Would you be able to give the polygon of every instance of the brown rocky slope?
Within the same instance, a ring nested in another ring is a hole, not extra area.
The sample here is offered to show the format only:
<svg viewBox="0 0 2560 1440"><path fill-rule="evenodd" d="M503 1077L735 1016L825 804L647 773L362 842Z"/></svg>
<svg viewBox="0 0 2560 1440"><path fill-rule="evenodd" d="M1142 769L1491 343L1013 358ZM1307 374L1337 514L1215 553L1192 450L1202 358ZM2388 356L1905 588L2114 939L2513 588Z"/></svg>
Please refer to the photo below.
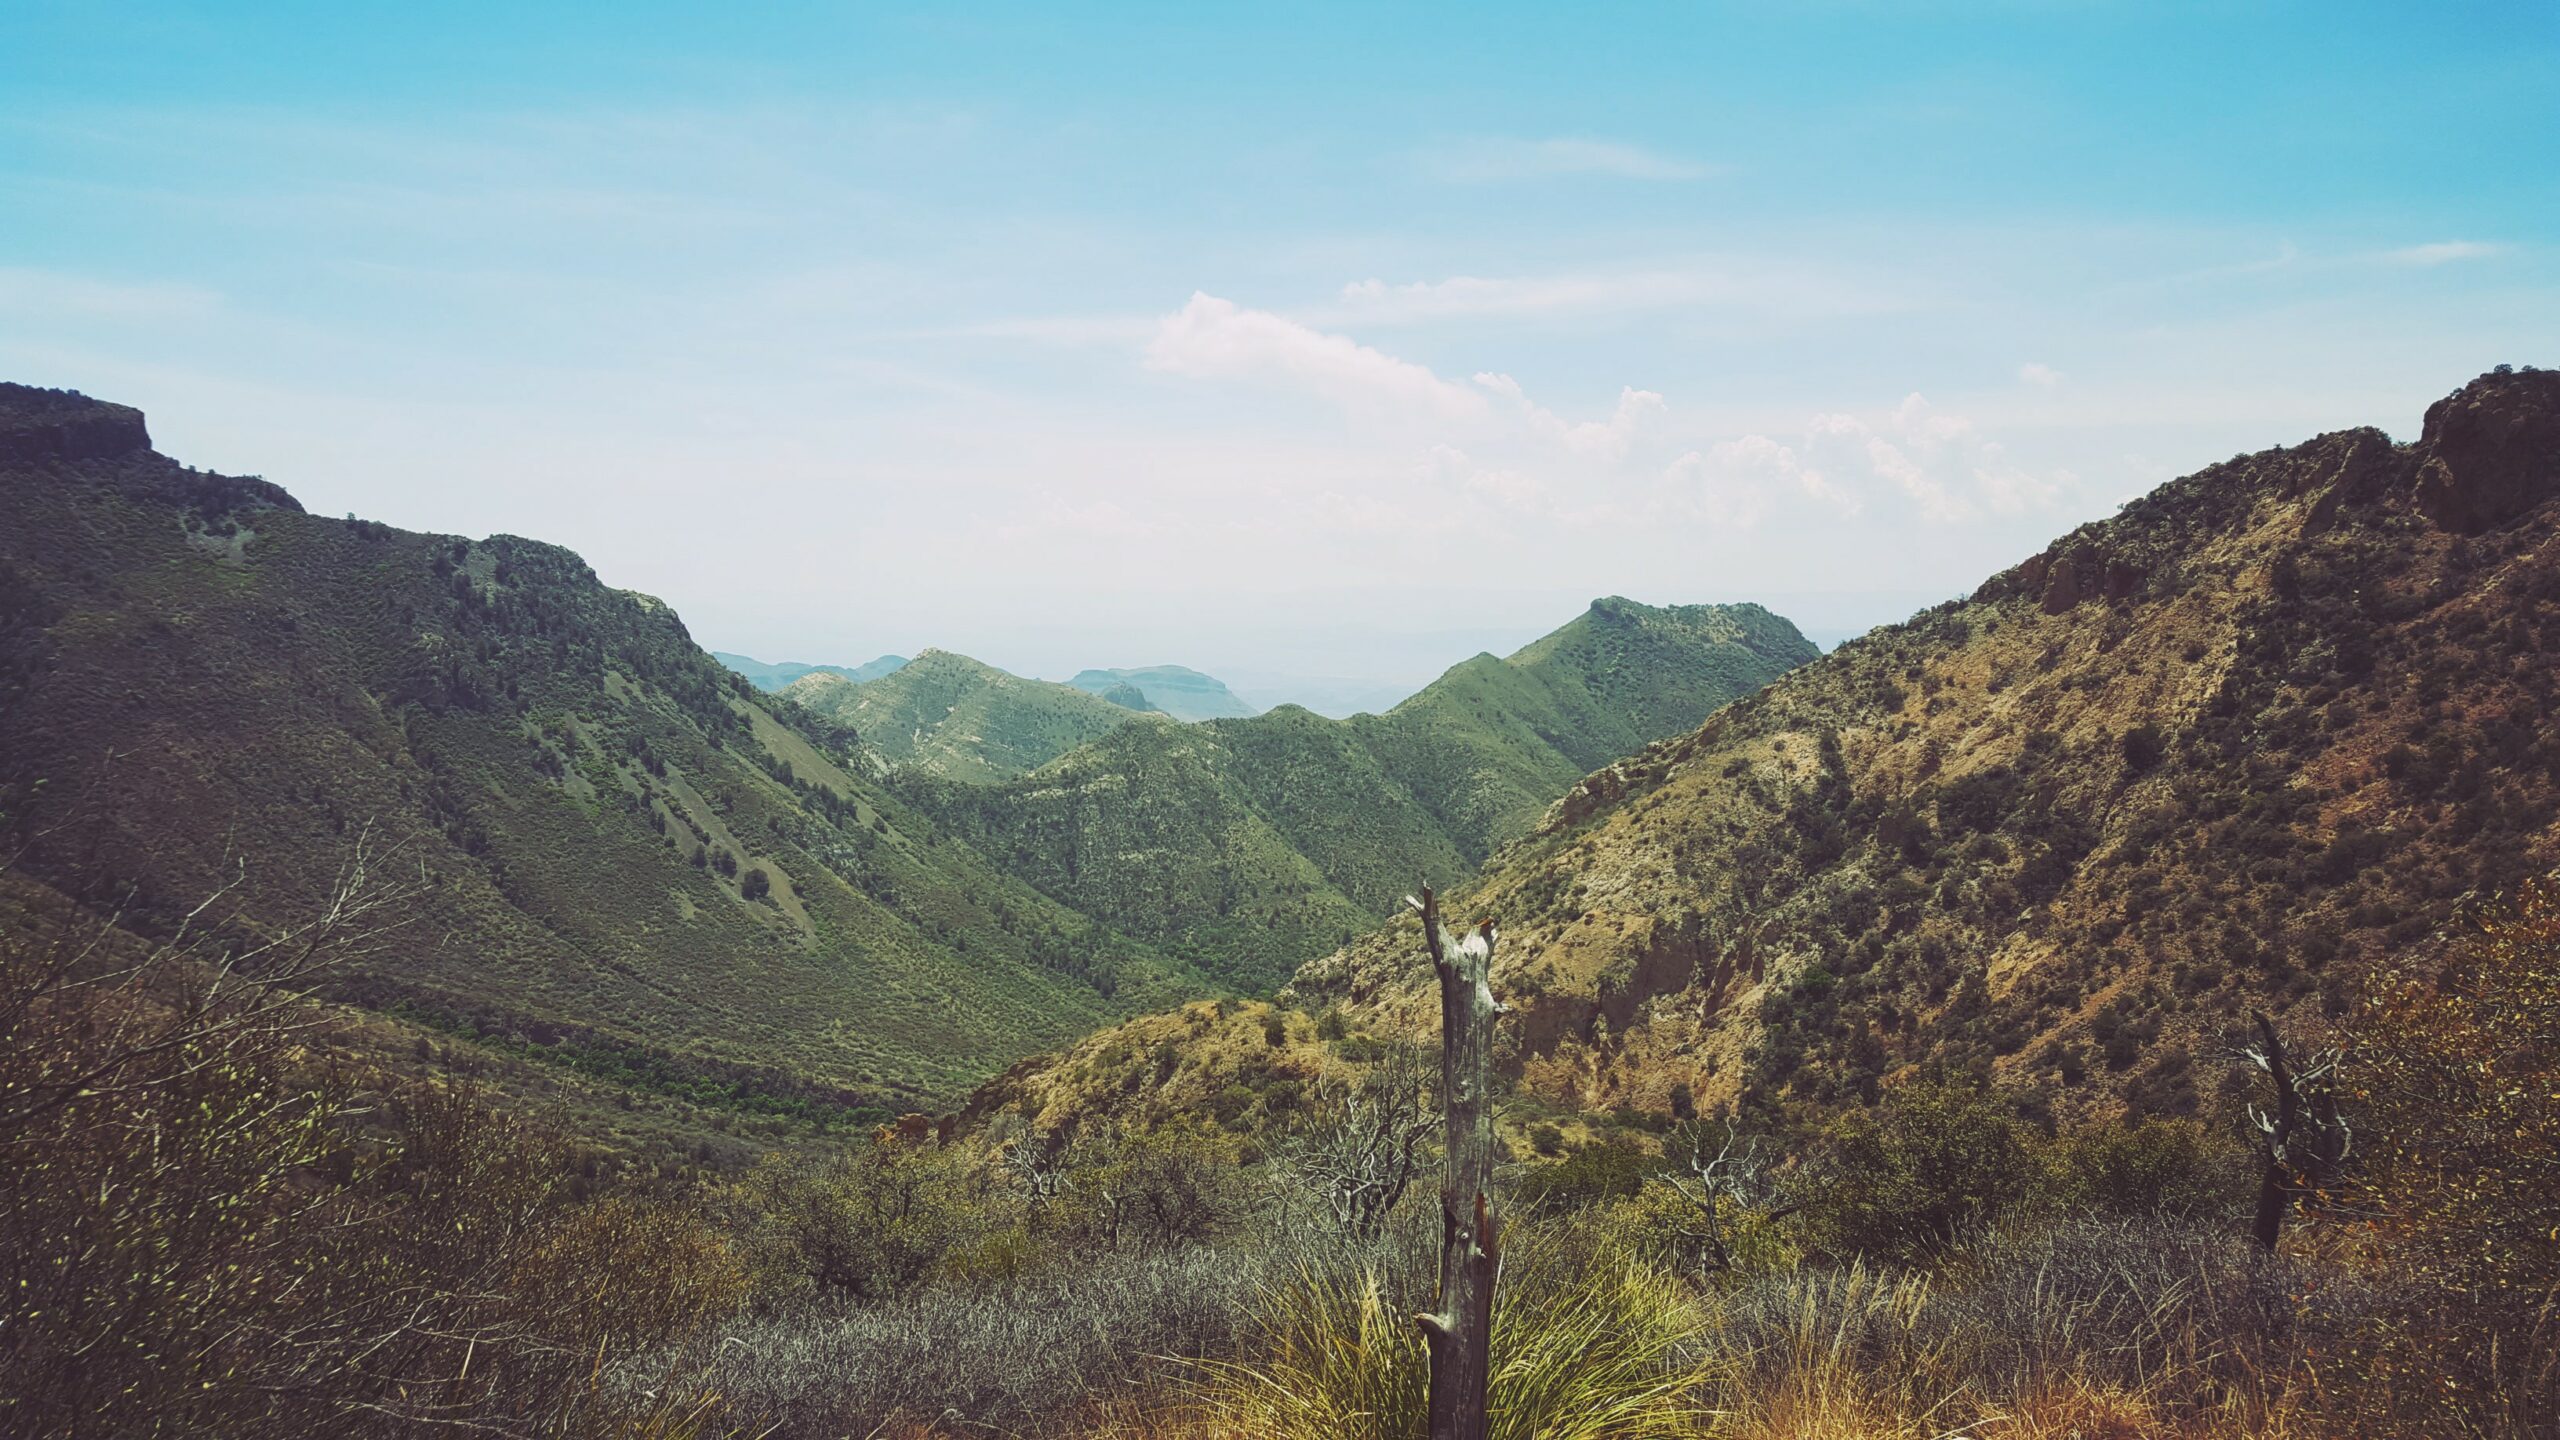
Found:
<svg viewBox="0 0 2560 1440"><path fill-rule="evenodd" d="M1544 1106L1807 1114L1872 1096L1885 1078L1928 1066L2029 1086L2064 1110L2196 1111L2233 1077L2232 1040L2253 1007L2315 1030L2373 956L2426 941L2464 902L2560 865L2560 729L2549 722L2560 660L2560 372L2486 375L2433 407L2414 445L2363 428L2238 458L2176 481L1993 577L1972 595L1868 635L1717 712L1699 729L1592 774L1457 893L1453 908L1503 921L1497 988L1516 1009L1504 1044L1527 1098ZM1298 1003L1425 1035L1434 1019L1409 917L1304 967L1292 988Z"/></svg>

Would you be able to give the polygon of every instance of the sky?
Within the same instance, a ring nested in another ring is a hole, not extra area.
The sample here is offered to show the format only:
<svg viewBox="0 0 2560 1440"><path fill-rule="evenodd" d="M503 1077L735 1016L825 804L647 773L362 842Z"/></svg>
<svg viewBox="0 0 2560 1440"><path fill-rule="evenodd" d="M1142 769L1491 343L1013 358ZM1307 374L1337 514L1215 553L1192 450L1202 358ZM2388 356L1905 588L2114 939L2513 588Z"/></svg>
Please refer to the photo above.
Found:
<svg viewBox="0 0 2560 1440"><path fill-rule="evenodd" d="M0 376L141 406L163 452L284 483L310 508L439 532L528 534L578 549L607 582L667 599L708 648L839 663L938 646L1053 679L1090 665L1192 664L1260 699L1405 690L1479 649L1509 651L1611 593L1659 604L1759 600L1829 642L1954 595L2158 483L2232 455L2364 423L2413 438L2427 404L2496 363L2560 364L2560 5L1894 0L1637 6L592 4L10 2L0 8Z"/></svg>

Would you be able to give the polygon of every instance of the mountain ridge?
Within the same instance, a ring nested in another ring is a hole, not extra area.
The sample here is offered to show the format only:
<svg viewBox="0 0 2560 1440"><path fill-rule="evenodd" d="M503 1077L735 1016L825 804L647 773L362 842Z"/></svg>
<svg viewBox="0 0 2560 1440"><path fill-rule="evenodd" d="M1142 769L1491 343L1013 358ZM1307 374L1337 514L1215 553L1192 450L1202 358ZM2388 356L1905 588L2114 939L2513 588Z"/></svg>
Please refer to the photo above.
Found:
<svg viewBox="0 0 2560 1440"><path fill-rule="evenodd" d="M858 731L868 747L893 769L969 783L994 783L1018 777L1146 712L1137 705L1063 684L1018 676L955 652L930 647L896 671L859 684L825 673L801 677L781 691L796 702Z"/></svg>
<svg viewBox="0 0 2560 1440"><path fill-rule="evenodd" d="M1147 939L1247 990L1269 989L1300 963L1369 928L1415 879L1456 880L1537 815L1594 762L1633 748L1754 688L1814 653L1787 622L1758 606L1647 607L1611 597L1510 657L1475 656L1385 715L1333 720L1296 706L1184 726L1126 725L999 786L968 785L911 773L892 778L901 795L1049 894L1123 932Z"/></svg>
<svg viewBox="0 0 2560 1440"><path fill-rule="evenodd" d="M1216 678L1177 664L1130 668L1087 668L1064 683L1099 695L1123 684L1134 688L1146 697L1150 705L1184 722L1223 718L1242 718L1257 713L1254 707L1235 695L1230 688Z"/></svg>
<svg viewBox="0 0 2560 1440"><path fill-rule="evenodd" d="M758 689L769 693L781 690L793 681L810 674L833 674L855 683L860 683L889 674L908 663L908 657L885 654L856 666L797 662L765 662L740 654L715 650L708 652L713 659L750 680Z"/></svg>
<svg viewBox="0 0 2560 1440"><path fill-rule="evenodd" d="M360 834L371 834L424 880L417 921L332 983L334 997L564 1053L597 1046L702 1074L909 1106L957 1093L988 1070L1147 1002L1209 992L1210 982L1022 886L877 785L845 728L750 686L705 655L662 601L607 586L571 550L513 536L468 540L312 515L267 481L198 472L151 451L140 412L68 393L0 384L0 806L25 828L27 875L151 927L233 880L238 925L273 929L310 913Z"/></svg>
<svg viewBox="0 0 2560 1440"><path fill-rule="evenodd" d="M2373 958L2436 934L2466 896L2495 894L2560 862L2560 740L2547 727L2560 651L2560 373L2487 374L2431 407L2417 442L2354 429L2208 466L2071 532L1957 600L1848 643L1681 735L1592 773L1451 898L1506 922L1499 985L1518 1010L1521 1084L1547 1101L1584 1107L1813 1109L1854 1102L1890 1075L1933 1068L2033 1086L2060 1104L2190 1114L2226 1081L2209 1066L2256 1008L2316 1025ZM1348 1004L1423 1026L1409 922L1397 922L1302 969L1293 991L1304 1004Z"/></svg>

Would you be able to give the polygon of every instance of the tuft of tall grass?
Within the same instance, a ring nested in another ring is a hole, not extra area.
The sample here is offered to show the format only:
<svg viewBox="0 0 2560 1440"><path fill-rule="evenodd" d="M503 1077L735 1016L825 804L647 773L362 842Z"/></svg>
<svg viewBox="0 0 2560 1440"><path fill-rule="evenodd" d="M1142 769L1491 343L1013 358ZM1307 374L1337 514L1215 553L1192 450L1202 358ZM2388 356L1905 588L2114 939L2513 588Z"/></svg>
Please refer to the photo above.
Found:
<svg viewBox="0 0 2560 1440"><path fill-rule="evenodd" d="M1525 1233L1506 1257L1491 1346L1488 1429L1494 1440L1679 1440L1696 1435L1705 1414L1697 1400L1715 1378L1688 1347L1699 1322L1681 1285L1653 1266L1602 1261L1551 1230ZM1200 1409L1228 1432L1277 1440L1410 1440L1423 1434L1427 1416L1428 1352L1411 1315L1427 1303L1428 1281L1414 1267L1365 1257L1357 1261L1312 1261L1267 1294L1249 1359L1201 1363Z"/></svg>
<svg viewBox="0 0 2560 1440"><path fill-rule="evenodd" d="M2279 1434L2302 1400L2285 1368L2305 1326L2327 1322L2296 1304L2303 1281L2287 1258L2267 1256L2234 1235L2175 1221L2075 1220L1994 1231L1958 1251L1933 1270L1874 1269L1860 1263L1753 1277L1726 1298L1710 1320L1707 1347L1728 1359L1734 1378L1722 1433L1738 1440L1923 1440L1939 1436L1995 1437ZM2340 1303L2365 1303L2340 1288Z"/></svg>
<svg viewBox="0 0 2560 1440"><path fill-rule="evenodd" d="M1177 1360L1234 1352L1243 1320L1276 1261L1252 1246L1193 1246L1164 1253L1103 1253L1081 1264L968 1283L952 1283L865 1305L814 1299L771 1313L747 1316L702 1340L687 1362L727 1399L731 1414L753 1417L789 1440L944 1434L969 1436L1081 1433L1094 1406L1148 1391Z"/></svg>

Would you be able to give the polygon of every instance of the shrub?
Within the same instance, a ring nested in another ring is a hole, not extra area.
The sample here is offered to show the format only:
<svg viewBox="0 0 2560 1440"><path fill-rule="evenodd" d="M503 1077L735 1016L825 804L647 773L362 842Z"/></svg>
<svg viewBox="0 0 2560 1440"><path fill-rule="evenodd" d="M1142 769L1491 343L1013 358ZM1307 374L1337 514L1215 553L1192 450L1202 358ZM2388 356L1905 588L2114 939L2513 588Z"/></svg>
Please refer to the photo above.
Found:
<svg viewBox="0 0 2560 1440"><path fill-rule="evenodd" d="M906 1436L901 1422L962 1422L945 1433L1021 1435L1081 1433L1075 1418L1089 1403L1163 1377L1164 1361L1233 1353L1275 1256L1271 1246L1102 1253L997 1278L933 1287L884 1302L860 1305L815 1300L742 1320L697 1346L711 1383L743 1414L785 1436Z"/></svg>
<svg viewBox="0 0 2560 1440"><path fill-rule="evenodd" d="M1561 1159L1527 1166L1518 1183L1517 1195L1524 1205L1550 1209L1572 1209L1632 1196L1640 1191L1648 1179L1662 1171L1662 1161L1624 1138L1614 1138L1579 1149Z"/></svg>
<svg viewBox="0 0 2560 1440"><path fill-rule="evenodd" d="M2052 1149L2056 1200L2076 1212L2121 1216L2150 1215L2210 1221L2236 1214L2248 1189L2248 1158L2228 1142L2218 1142L2193 1120L2147 1119L2135 1123L2091 1125L2065 1135Z"/></svg>
<svg viewBox="0 0 2560 1440"><path fill-rule="evenodd" d="M741 1184L735 1198L763 1237L769 1266L823 1292L836 1292L858 1299L878 1299L908 1291L929 1278L955 1254L984 1240L1012 1217L1000 1213L997 1193L959 1152L890 1137L814 1162L783 1155L769 1156Z"/></svg>
<svg viewBox="0 0 2560 1440"><path fill-rule="evenodd" d="M1201 1242L1219 1235L1244 1213L1248 1185L1231 1147L1219 1141L1172 1130L1124 1135L1082 1155L1059 1207L1059 1221L1071 1246L1131 1247L1159 1251Z"/></svg>
<svg viewBox="0 0 2560 1440"><path fill-rule="evenodd" d="M1996 829L2013 804L2021 784L2015 772L2003 767L1974 772L1948 784L1938 795L1939 813L1943 828L1984 833Z"/></svg>
<svg viewBox="0 0 2560 1440"><path fill-rule="evenodd" d="M2146 773L2156 766L2163 757L2165 749L2162 734L2157 726L2145 723L2128 730L2120 738L2121 755L2128 774L2138 776Z"/></svg>
<svg viewBox="0 0 2560 1440"><path fill-rule="evenodd" d="M1825 1130L1794 1184L1803 1232L1813 1249L1838 1258L1861 1256L1907 1262L1928 1259L2011 1208L2036 1198L2041 1172L2027 1131L1991 1093L1935 1082L1918 1082L1886 1090L1877 1106L1847 1113Z"/></svg>
<svg viewBox="0 0 2560 1440"><path fill-rule="evenodd" d="M658 1346L735 1307L745 1287L737 1256L688 1211L625 1197L591 1207L576 1204L572 1153L534 1128L483 1107L471 1093L393 1085L324 1058L359 1043L287 993L255 985L212 986L207 955L182 938L154 946L59 902L31 903L0 874L0 1013L9 1017L0 1065L0 1429L12 1434L201 1434L446 1433L506 1426L564 1434L617 1421L591 1382L600 1359ZM667 1404L687 1405L679 1376L661 1370L656 1385ZM373 904L354 880L338 894L359 915Z"/></svg>
<svg viewBox="0 0 2560 1440"><path fill-rule="evenodd" d="M751 901L761 900L770 894L771 886L767 873L759 866L747 870L741 878L740 891L742 898Z"/></svg>
<svg viewBox="0 0 2560 1440"><path fill-rule="evenodd" d="M2373 1118L2358 1137L2368 1167L2364 1196L2443 1278L2521 1296L2549 1296L2560 1283L2560 884L2537 883L2473 921L2444 954L2403 954L2380 965L2346 1024Z"/></svg>
<svg viewBox="0 0 2560 1440"><path fill-rule="evenodd" d="M2236 1231L2160 1221L2068 1221L1993 1230L1944 1254L1934 1276L1867 1266L1782 1268L1748 1276L1712 1314L1704 1348L1730 1379L1724 1397L1732 1435L2134 1435L2240 1433L2159 1423L2155 1410L2206 1411L2269 1403L2269 1386L2282 1387L2285 1337L2307 1323L2328 1332L2339 1309L2371 1303L2351 1286L2325 1291L2320 1310L2297 1310L2294 1299L2305 1278L2253 1251ZM2120 1394L2139 1410L2131 1423L2046 1428L2022 1423L2048 1396L2077 1389Z"/></svg>

